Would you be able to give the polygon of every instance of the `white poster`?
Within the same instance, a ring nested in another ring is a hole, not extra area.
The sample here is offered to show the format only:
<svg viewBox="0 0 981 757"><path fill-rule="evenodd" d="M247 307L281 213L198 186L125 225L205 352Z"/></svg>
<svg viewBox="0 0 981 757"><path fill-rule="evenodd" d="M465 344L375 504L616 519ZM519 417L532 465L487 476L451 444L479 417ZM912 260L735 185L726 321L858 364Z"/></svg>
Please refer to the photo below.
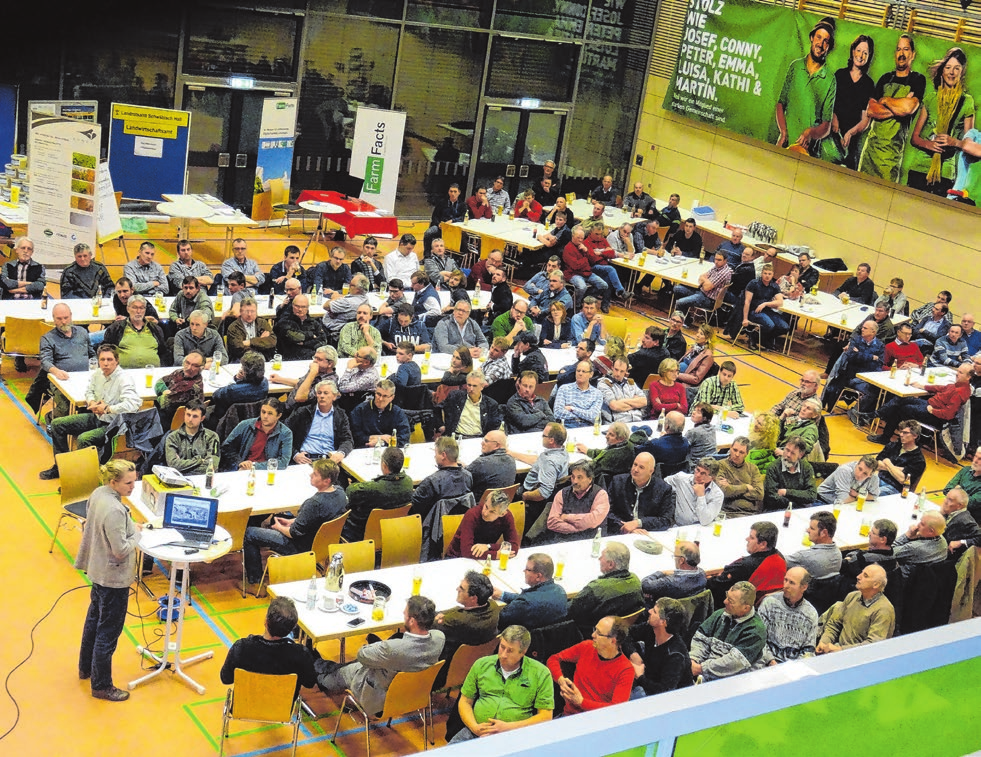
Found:
<svg viewBox="0 0 981 757"><path fill-rule="evenodd" d="M350 174L365 180L360 198L382 210L393 212L395 202L406 116L404 112L359 107L357 108Z"/></svg>
<svg viewBox="0 0 981 757"><path fill-rule="evenodd" d="M96 215L97 237L99 244L104 244L108 241L117 239L122 236L123 232L112 181L107 162L103 162L98 165L96 184Z"/></svg>
<svg viewBox="0 0 981 757"><path fill-rule="evenodd" d="M73 247L81 241L96 249L96 215L95 208L101 127L95 123L32 112L29 127L31 142L31 194L28 219L28 234L35 243L35 260L47 265L67 265L73 261Z"/></svg>

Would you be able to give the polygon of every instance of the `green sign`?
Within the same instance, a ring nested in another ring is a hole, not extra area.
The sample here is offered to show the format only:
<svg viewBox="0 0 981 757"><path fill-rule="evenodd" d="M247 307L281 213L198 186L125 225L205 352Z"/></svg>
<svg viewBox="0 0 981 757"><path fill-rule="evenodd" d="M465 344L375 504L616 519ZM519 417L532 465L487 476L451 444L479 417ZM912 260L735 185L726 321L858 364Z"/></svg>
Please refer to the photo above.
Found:
<svg viewBox="0 0 981 757"><path fill-rule="evenodd" d="M366 160L365 177L363 192L370 194L380 194L382 189L382 182L384 171L384 158L377 156L368 156Z"/></svg>

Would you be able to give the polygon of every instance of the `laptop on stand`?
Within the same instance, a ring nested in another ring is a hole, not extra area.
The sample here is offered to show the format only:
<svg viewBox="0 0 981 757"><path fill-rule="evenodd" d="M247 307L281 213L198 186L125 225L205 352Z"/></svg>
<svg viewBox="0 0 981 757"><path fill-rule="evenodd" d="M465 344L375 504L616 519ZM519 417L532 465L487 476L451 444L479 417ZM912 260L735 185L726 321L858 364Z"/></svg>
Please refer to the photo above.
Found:
<svg viewBox="0 0 981 757"><path fill-rule="evenodd" d="M181 536L184 541L173 543L177 546L205 550L211 546L217 523L218 499L195 496L178 492L166 494L163 528L174 528Z"/></svg>

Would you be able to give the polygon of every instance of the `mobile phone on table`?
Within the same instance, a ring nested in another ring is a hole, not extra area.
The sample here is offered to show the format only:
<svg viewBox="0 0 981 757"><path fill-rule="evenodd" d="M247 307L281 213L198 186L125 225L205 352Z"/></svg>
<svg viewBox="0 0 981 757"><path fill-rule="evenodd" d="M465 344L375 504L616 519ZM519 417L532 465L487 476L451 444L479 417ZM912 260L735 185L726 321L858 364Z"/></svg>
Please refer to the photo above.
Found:
<svg viewBox="0 0 981 757"><path fill-rule="evenodd" d="M360 617L356 617L346 623L350 627L355 628L365 623L365 619Z"/></svg>

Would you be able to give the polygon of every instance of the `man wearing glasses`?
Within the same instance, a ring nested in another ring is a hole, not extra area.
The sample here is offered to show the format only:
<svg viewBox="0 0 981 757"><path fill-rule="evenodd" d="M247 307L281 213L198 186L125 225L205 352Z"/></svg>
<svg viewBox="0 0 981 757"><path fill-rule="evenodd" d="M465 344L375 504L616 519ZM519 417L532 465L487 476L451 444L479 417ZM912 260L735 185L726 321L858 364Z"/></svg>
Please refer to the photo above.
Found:
<svg viewBox="0 0 981 757"><path fill-rule="evenodd" d="M395 386L392 381L384 380L377 383L373 398L366 399L351 411L350 421L355 447L374 447L380 439L384 445L390 445L393 430L396 435L396 446L405 448L409 444L411 431L407 417L404 411L393 403L395 395Z"/></svg>
<svg viewBox="0 0 981 757"><path fill-rule="evenodd" d="M244 239L238 238L232 241L233 257L224 261L221 268L222 277L225 283L230 274L236 271L241 272L245 277L250 295L255 296L256 288L262 285L266 278L255 261L247 258L247 245ZM224 293L227 297L231 293L226 282L224 285Z"/></svg>
<svg viewBox="0 0 981 757"><path fill-rule="evenodd" d="M527 557L524 579L528 587L519 593L507 592L495 587L492 597L505 604L500 613L499 628L517 624L533 629L559 622L565 617L567 610L567 595L565 590L553 580L554 564L550 556L543 553L535 553Z"/></svg>
<svg viewBox="0 0 981 757"><path fill-rule="evenodd" d="M533 324L531 319L528 315L528 303L523 300L515 300L508 311L502 313L494 319L491 328L491 338L506 337L512 340L520 333L533 330Z"/></svg>
<svg viewBox="0 0 981 757"><path fill-rule="evenodd" d="M548 659L547 664L565 702L564 714L568 715L624 702L629 699L635 675L634 667L622 652L622 646L627 637L628 628L625 622L613 616L606 616L597 621L591 632L591 638L553 655Z"/></svg>
<svg viewBox="0 0 981 757"><path fill-rule="evenodd" d="M755 277L758 278L761 276L763 266L768 263L772 265L775 263L778 252L774 247L768 247L763 249L763 254L758 257L754 260L755 272Z"/></svg>
<svg viewBox="0 0 981 757"><path fill-rule="evenodd" d="M311 360L317 347L327 342L327 336L321 321L309 317L309 300L306 295L298 294L292 301L291 312L285 313L277 319L274 329L278 345L285 360Z"/></svg>
<svg viewBox="0 0 981 757"><path fill-rule="evenodd" d="M283 302L278 305L275 312L275 319L277 320L284 315L292 312L292 304L294 299L302 293L302 286L301 281L295 278L290 278L285 281L284 287L285 295Z"/></svg>
<svg viewBox="0 0 981 757"><path fill-rule="evenodd" d="M820 374L815 370L807 370L802 374L799 384L799 388L788 393L785 398L771 408L770 413L777 416L783 421L797 417L801 408L806 400L816 396L820 381Z"/></svg>

